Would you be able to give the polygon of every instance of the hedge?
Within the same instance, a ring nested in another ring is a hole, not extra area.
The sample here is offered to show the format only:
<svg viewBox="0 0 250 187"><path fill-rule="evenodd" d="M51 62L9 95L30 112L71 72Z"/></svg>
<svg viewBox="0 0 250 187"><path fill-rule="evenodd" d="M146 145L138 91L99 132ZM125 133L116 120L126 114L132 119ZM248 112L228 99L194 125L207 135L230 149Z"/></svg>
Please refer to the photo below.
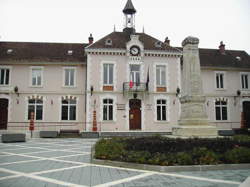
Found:
<svg viewBox="0 0 250 187"><path fill-rule="evenodd" d="M203 165L229 163L231 164L236 163L250 163L250 138L243 136L236 136L233 138L226 138L204 139L193 138L187 139L176 139L161 137L128 138L122 138L102 139L97 142L95 148L95 158L101 159L130 162L159 165L167 166L170 165Z"/></svg>

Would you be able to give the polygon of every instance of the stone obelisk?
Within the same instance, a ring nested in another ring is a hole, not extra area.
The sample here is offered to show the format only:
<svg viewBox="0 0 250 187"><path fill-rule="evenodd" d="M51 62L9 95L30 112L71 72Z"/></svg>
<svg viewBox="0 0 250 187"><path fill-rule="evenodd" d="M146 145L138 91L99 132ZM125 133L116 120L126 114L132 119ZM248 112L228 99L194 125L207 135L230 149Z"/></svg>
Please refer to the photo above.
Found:
<svg viewBox="0 0 250 187"><path fill-rule="evenodd" d="M203 92L202 82L201 75L199 53L198 45L199 43L199 39L194 37L188 37L182 42L183 50L183 61L182 84L182 95L180 99L181 105L181 114L179 122L179 127L173 129L173 135L178 136L190 137L191 136L205 137L210 136L217 136L217 131L216 127L209 124L208 118L206 113L205 104L206 98Z"/></svg>

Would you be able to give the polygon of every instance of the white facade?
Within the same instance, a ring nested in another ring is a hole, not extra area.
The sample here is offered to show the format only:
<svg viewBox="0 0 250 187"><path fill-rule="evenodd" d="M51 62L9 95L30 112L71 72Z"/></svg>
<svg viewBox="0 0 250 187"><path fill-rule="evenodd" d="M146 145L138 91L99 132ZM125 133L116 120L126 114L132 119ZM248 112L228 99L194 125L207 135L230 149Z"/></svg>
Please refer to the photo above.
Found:
<svg viewBox="0 0 250 187"><path fill-rule="evenodd" d="M183 81L182 70L182 49L171 46L168 39L162 42L144 33L136 33L134 22L136 12L130 0L123 10L125 17L125 27L123 32L113 32L93 44L92 34L89 39L89 44L60 44L24 43L0 42L0 123L0 129L21 130L28 130L29 122L29 115L31 111L35 111L35 130L47 130L76 129L82 131L92 131L95 119L97 123L97 131L140 131L169 132L177 125L180 118L181 105L179 99L182 92L181 85ZM206 111L211 124L221 129L241 128L247 123L250 129L250 101L250 57L245 51L239 51L225 50L225 45L221 43L220 49L200 49L201 74L203 89L206 99ZM96 111L96 119L93 118Z"/></svg>
<svg viewBox="0 0 250 187"><path fill-rule="evenodd" d="M11 70L9 74L9 84L4 86L0 85L0 99L8 99L8 121L7 130L27 130L30 122L28 115L29 107L35 107L35 130L49 130L72 129L78 129L81 131L85 130L85 90L86 66L81 63L69 64L59 64L53 65L53 64L33 63L32 65L12 63L8 63L8 66L0 64L0 69L7 67ZM62 120L62 100L71 98L76 100L76 113L73 119ZM72 69L74 72L73 81L73 85L69 86L65 84L65 69ZM39 74L40 79L31 72L34 70L41 70L41 74ZM32 100L41 100L40 104L29 103ZM35 80L32 85L32 79L36 76ZM19 90L15 92L15 87Z"/></svg>

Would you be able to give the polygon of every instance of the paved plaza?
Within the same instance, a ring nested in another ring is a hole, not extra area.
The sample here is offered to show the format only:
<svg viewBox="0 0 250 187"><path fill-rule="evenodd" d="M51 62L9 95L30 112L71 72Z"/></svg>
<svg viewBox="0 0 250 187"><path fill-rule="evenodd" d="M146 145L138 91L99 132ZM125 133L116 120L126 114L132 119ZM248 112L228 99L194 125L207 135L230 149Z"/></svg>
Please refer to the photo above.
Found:
<svg viewBox="0 0 250 187"><path fill-rule="evenodd" d="M31 139L24 143L7 143L9 144L0 143L0 187L35 187L74 186L87 186L104 187L108 186L123 187L163 187L167 186L172 187L234 187L238 186L250 176L250 170L240 170L196 172L163 173L157 172L132 169L125 169L116 167L95 165L90 163L91 153L91 146L95 144L96 139Z"/></svg>

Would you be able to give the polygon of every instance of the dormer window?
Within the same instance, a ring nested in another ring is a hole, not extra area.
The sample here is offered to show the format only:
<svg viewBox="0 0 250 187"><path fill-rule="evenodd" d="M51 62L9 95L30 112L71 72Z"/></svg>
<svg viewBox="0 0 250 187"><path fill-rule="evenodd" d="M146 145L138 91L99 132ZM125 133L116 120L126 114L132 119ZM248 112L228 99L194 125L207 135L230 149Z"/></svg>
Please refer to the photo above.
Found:
<svg viewBox="0 0 250 187"><path fill-rule="evenodd" d="M241 57L237 56L236 59L239 61L241 61Z"/></svg>
<svg viewBox="0 0 250 187"><path fill-rule="evenodd" d="M155 47L160 48L162 47L162 42L161 41L157 41L156 43L155 41Z"/></svg>
<svg viewBox="0 0 250 187"><path fill-rule="evenodd" d="M7 54L11 54L13 51L13 49L8 49L7 52Z"/></svg>
<svg viewBox="0 0 250 187"><path fill-rule="evenodd" d="M67 54L71 56L73 54L73 50L69 50L68 49Z"/></svg>
<svg viewBox="0 0 250 187"><path fill-rule="evenodd" d="M105 42L105 45L110 46L112 45L112 40L111 39L107 39Z"/></svg>

